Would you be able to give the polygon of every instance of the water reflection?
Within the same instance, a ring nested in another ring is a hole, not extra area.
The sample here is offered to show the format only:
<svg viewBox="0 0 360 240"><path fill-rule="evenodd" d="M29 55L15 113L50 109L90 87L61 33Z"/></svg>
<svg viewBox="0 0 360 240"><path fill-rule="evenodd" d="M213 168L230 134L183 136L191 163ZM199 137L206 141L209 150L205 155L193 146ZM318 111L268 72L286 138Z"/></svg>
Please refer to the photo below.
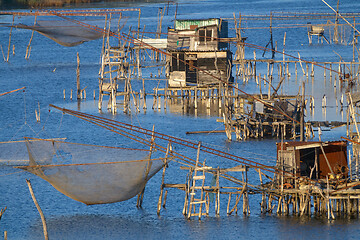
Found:
<svg viewBox="0 0 360 240"><path fill-rule="evenodd" d="M143 222L146 216L139 217L138 219L130 217L111 216L107 215L85 214L84 215L62 216L47 218L47 225L49 232L49 238L56 239L132 239L135 235L137 239L150 239L157 235L158 224L154 222L150 221ZM43 239L42 232L42 225L40 221L36 221L28 228L28 239Z"/></svg>

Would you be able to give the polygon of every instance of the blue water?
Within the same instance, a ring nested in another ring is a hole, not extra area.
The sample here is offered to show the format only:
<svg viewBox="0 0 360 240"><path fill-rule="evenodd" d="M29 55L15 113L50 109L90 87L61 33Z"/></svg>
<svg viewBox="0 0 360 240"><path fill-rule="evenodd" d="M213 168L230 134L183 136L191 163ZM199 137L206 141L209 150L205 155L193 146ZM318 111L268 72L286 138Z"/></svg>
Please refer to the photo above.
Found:
<svg viewBox="0 0 360 240"><path fill-rule="evenodd" d="M224 134L185 135L187 131L224 129L222 124L215 121L221 115L213 109L209 115L206 111L182 110L177 104L172 104L166 109L151 109L152 99L148 97L148 109L139 113L124 114L121 110L114 116L107 111L105 105L101 114L97 109L97 100L93 100L93 91L98 89L99 62L102 40L96 40L71 48L61 46L38 34L34 35L30 59L24 60L26 48L31 32L20 29L13 29L12 42L15 46L15 55L10 54L9 63L0 61L0 93L25 86L27 90L0 97L0 141L18 140L25 136L40 137L66 137L69 141L102 145L138 147L138 144L113 133L70 116L64 115L47 106L51 104L102 116L151 129L154 124L156 131L195 141L201 141L209 146L273 166L276 160L275 143L280 140L274 139L235 141L229 142ZM30 178L37 198L47 219L49 235L51 239L236 239L307 239L311 238L328 239L357 239L360 233L360 224L358 218L342 218L329 222L325 218L264 215L260 213L259 196L250 195L251 215L226 216L227 195L221 198L220 218L214 215L214 206L210 205L210 215L201 221L185 219L182 214L184 193L179 190L169 190L167 205L158 218L156 210L161 180L160 174L154 176L147 185L142 209L136 209L136 197L125 202L103 205L87 206L64 196L43 180L29 173L4 165L0 165L0 208L8 207L0 222L0 235L7 230L9 239L43 239L42 227L40 218L29 193L25 180ZM319 0L229 1L184 1L178 1L178 19L215 17L232 18L233 12L248 15L270 14L270 12L332 12ZM286 52L296 56L298 51L305 60L326 61L339 61L338 52L345 61L352 61L352 46L342 44L336 45L318 44L308 45L307 28L275 28L274 37L281 52L285 30L287 34ZM306 94L315 96L315 113L307 115L307 120L329 120L346 121L346 116L336 104L346 88L334 87L335 75L331 81L328 74L324 82L323 69L316 70L315 78L306 84ZM124 4L110 3L83 7L141 7L141 28L148 32L155 32L158 8L168 4L156 3ZM244 21L243 26L249 27L243 33L249 43L265 46L270 39L267 21L249 22ZM81 85L87 89L87 100L70 100L70 89L76 89L76 55L78 51L81 59ZM172 162L166 173L166 183L184 183L187 172L179 169L179 164ZM298 94L300 82L308 80L300 74L295 78L294 69L290 69L292 76L285 83L282 92L288 94ZM342 127L329 131L323 131L322 140L337 140L346 135L346 129ZM340 12L356 12L360 5L359 1L341 0ZM273 26L281 27L289 24L326 23L326 20L274 21ZM162 32L166 32L167 27L173 25L175 5L170 5L169 14L164 16ZM233 162L206 156L208 164L214 167L233 166ZM9 28L0 27L0 42L6 57ZM130 26L137 26L137 13L123 13L128 18L123 31L127 32ZM238 78L241 87L250 93L258 92L258 88L252 79L246 85ZM325 93L329 99L326 115L321 108L321 98ZM15 18L15 23L33 24L34 19L30 17ZM158 81L150 80L145 82L147 91L152 92ZM254 184L258 184L258 174L250 169L249 178ZM37 124L34 112L40 104L42 120ZM0 23L10 24L13 19L8 16L0 16ZM142 87L142 82L135 79L132 83L135 92ZM157 74L157 70L143 70L143 76L148 79L151 74ZM253 49L247 49L247 57L253 57ZM186 149L178 147L178 152L187 153ZM328 1L332 6L336 6L336 0ZM232 22L228 25L233 36ZM257 51L258 59L263 52ZM62 99L65 88L66 100ZM262 27L262 29L249 29L253 27ZM283 58L277 53L276 59Z"/></svg>

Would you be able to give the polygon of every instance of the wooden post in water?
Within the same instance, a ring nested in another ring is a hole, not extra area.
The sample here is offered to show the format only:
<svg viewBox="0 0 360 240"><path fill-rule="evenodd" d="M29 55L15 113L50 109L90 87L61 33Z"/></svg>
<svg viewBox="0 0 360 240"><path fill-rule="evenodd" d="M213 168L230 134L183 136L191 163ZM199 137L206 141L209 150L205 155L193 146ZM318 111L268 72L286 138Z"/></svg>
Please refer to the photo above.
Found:
<svg viewBox="0 0 360 240"><path fill-rule="evenodd" d="M37 123L38 122L40 122L40 105L38 101L38 112L35 108L35 114Z"/></svg>
<svg viewBox="0 0 360 240"><path fill-rule="evenodd" d="M196 110L197 108L197 100L198 96L196 95L198 95L198 91L196 86L195 85L194 92L194 106Z"/></svg>
<svg viewBox="0 0 360 240"><path fill-rule="evenodd" d="M163 195L164 185L165 172L167 167L167 159L169 152L171 148L171 145L169 141L167 148L166 154L165 156L163 170L162 177L162 181L160 189L160 194L157 207L157 214L160 215L161 206L162 202ZM164 201L164 206L165 204L165 199Z"/></svg>
<svg viewBox="0 0 360 240"><path fill-rule="evenodd" d="M330 80L331 82L332 74L332 65L330 62L329 67L330 71L329 72Z"/></svg>
<svg viewBox="0 0 360 240"><path fill-rule="evenodd" d="M306 76L308 79L309 66L307 62L306 65Z"/></svg>
<svg viewBox="0 0 360 240"><path fill-rule="evenodd" d="M306 75L305 71L302 65L301 57L299 51L298 53L298 57L300 66L303 72L303 75Z"/></svg>
<svg viewBox="0 0 360 240"><path fill-rule="evenodd" d="M356 28L354 28L353 35L353 43L352 41L353 49L353 60L351 61L355 62L355 44L356 32ZM356 22L355 17L353 17L354 21L354 27L356 27Z"/></svg>
<svg viewBox="0 0 360 240"><path fill-rule="evenodd" d="M31 195L35 205L40 215L43 227L43 229L45 240L48 240L48 234L47 230L46 221L43 213L37 201L32 188L30 180L26 179L27 184Z"/></svg>
<svg viewBox="0 0 360 240"><path fill-rule="evenodd" d="M214 202L216 202L216 213L215 211L216 216L219 216L220 214L220 186L219 182L220 174L220 170L218 167L216 174L216 200L218 200Z"/></svg>
<svg viewBox="0 0 360 240"><path fill-rule="evenodd" d="M25 59L29 59L31 50L31 43L33 38L34 32L34 30L32 30L32 33L28 44L26 50ZM34 26L36 25L37 17L37 15L35 15Z"/></svg>
<svg viewBox="0 0 360 240"><path fill-rule="evenodd" d="M150 148L150 152L148 158L149 160L147 164L147 168L144 178L145 176L145 180L147 183L148 174L150 170L151 166L151 161L150 163L152 153L153 153L154 148L155 134L155 125L153 125L152 132L151 144ZM138 195L136 207L138 208L142 208L142 204L145 190L146 184L145 184L143 189L142 190Z"/></svg>
<svg viewBox="0 0 360 240"><path fill-rule="evenodd" d="M8 49L6 61L7 62L9 61L9 57L11 44L11 38L13 26L12 28L13 24L14 26L14 21L15 15L13 15L12 25L10 29L9 38Z"/></svg>
<svg viewBox="0 0 360 240"><path fill-rule="evenodd" d="M77 67L76 72L77 80L76 78L77 84L77 99L81 99L81 95L80 80L80 61L79 54L77 51Z"/></svg>
<svg viewBox="0 0 360 240"><path fill-rule="evenodd" d="M311 66L311 75L309 76L314 77L314 65L312 61Z"/></svg>
<svg viewBox="0 0 360 240"><path fill-rule="evenodd" d="M166 6L163 8L159 8L158 16L157 27L156 39L159 39L161 37L162 27L162 22L165 12ZM159 53L157 50L155 53L155 57L156 61L159 61Z"/></svg>
<svg viewBox="0 0 360 240"><path fill-rule="evenodd" d="M6 62L6 58L1 44L0 43L0 47L2 54L4 62Z"/></svg>
<svg viewBox="0 0 360 240"><path fill-rule="evenodd" d="M105 51L105 42L106 34L104 34L103 33L103 37L102 46L100 60L102 63L102 59ZM108 19L108 15L105 15L105 20L104 31L103 29L104 33L108 32L107 31L107 25ZM101 109L100 107L99 109Z"/></svg>
<svg viewBox="0 0 360 240"><path fill-rule="evenodd" d="M2 216L6 210L8 208L6 207L0 210L0 221L2 217ZM4 234L4 236L6 232L5 230Z"/></svg>
<svg viewBox="0 0 360 240"><path fill-rule="evenodd" d="M256 77L257 73L256 75L256 51L255 50L253 51L254 57L254 63L252 75L254 77Z"/></svg>
<svg viewBox="0 0 360 240"><path fill-rule="evenodd" d="M147 108L146 103L146 99L145 84L143 77L142 79L143 93L143 109L146 110Z"/></svg>
<svg viewBox="0 0 360 240"><path fill-rule="evenodd" d="M305 89L305 82L302 83L302 87L301 104L301 113L300 118L301 116L300 125L300 141L304 141L304 105L305 99L304 101Z"/></svg>
<svg viewBox="0 0 360 240"><path fill-rule="evenodd" d="M269 79L268 88L268 100L272 99L271 98L271 92L272 78Z"/></svg>

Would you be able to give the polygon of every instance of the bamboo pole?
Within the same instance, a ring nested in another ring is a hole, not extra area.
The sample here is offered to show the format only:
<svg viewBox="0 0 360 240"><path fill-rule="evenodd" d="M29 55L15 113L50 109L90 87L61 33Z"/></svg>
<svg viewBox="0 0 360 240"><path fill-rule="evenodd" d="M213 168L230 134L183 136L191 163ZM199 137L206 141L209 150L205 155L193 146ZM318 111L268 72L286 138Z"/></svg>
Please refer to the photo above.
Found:
<svg viewBox="0 0 360 240"><path fill-rule="evenodd" d="M15 15L13 15L12 25L10 29L9 37L8 48L6 62L10 61L9 60L9 58L11 43L11 39L12 31L14 23Z"/></svg>
<svg viewBox="0 0 360 240"><path fill-rule="evenodd" d="M2 54L4 62L6 62L6 58L1 44L0 43L0 47Z"/></svg>
<svg viewBox="0 0 360 240"><path fill-rule="evenodd" d="M283 44L283 62L285 62L285 52L286 38L286 32L284 33Z"/></svg>
<svg viewBox="0 0 360 240"><path fill-rule="evenodd" d="M229 215L229 211L231 199L232 193L229 193L228 201L227 208L227 215Z"/></svg>
<svg viewBox="0 0 360 240"><path fill-rule="evenodd" d="M217 202L216 209L216 215L219 216L220 214L220 186L219 182L220 174L220 169L218 169L216 175L216 185L217 189L216 194L217 192L216 200L217 198L216 204Z"/></svg>
<svg viewBox="0 0 360 240"><path fill-rule="evenodd" d="M77 66L76 73L77 89L77 98L78 100L81 99L81 95L80 80L80 61L79 54L77 51Z"/></svg>
<svg viewBox="0 0 360 240"><path fill-rule="evenodd" d="M187 181L185 189L185 198L184 203L183 210L182 212L184 216L187 216L188 214L189 199L190 189L191 180L193 169L194 168L190 168L189 173L187 177Z"/></svg>
<svg viewBox="0 0 360 240"><path fill-rule="evenodd" d="M31 44L33 37L34 34L34 30L32 30L32 33L28 44L26 50L25 59L29 59L30 55L31 48ZM34 26L36 25L37 17L37 15L35 15Z"/></svg>
<svg viewBox="0 0 360 240"><path fill-rule="evenodd" d="M102 44L101 53L100 60L102 63L102 59L105 51L105 39L107 30L106 30L107 28L108 16L106 13L105 18L105 23L103 31L103 37Z"/></svg>
<svg viewBox="0 0 360 240"><path fill-rule="evenodd" d="M0 214L0 221L7 208L6 206L5 208L1 209Z"/></svg>
<svg viewBox="0 0 360 240"><path fill-rule="evenodd" d="M162 176L162 181L160 189L160 194L157 207L157 214L160 215L161 206L163 194L164 187L164 183L165 173L167 166L167 159L169 152L171 148L171 144L169 142L167 149L167 151L165 157ZM165 201L164 204L165 206Z"/></svg>
<svg viewBox="0 0 360 240"><path fill-rule="evenodd" d="M30 180L26 179L27 184L31 195L35 205L40 215L43 227L44 236L45 240L48 240L48 234L47 230L46 221L43 213L37 201L32 188Z"/></svg>
<svg viewBox="0 0 360 240"><path fill-rule="evenodd" d="M305 71L302 65L301 56L300 58L300 54L298 51L298 57L300 66L303 72L303 75L306 75Z"/></svg>
<svg viewBox="0 0 360 240"><path fill-rule="evenodd" d="M301 104L301 112L300 119L301 117L300 124L300 141L304 141L304 117L305 111L304 113L305 105L304 107L305 103L305 98L304 100L305 94L305 82L302 83L302 87Z"/></svg>
<svg viewBox="0 0 360 240"><path fill-rule="evenodd" d="M145 179L147 183L148 174L150 170L151 166L152 163L150 162L152 154L154 150L155 138L155 125L153 125L152 131L153 133L151 139L150 152L148 158L148 163L146 167L147 168L146 171ZM136 207L138 208L142 208L142 204L145 190L146 184L146 182L142 190L138 195Z"/></svg>

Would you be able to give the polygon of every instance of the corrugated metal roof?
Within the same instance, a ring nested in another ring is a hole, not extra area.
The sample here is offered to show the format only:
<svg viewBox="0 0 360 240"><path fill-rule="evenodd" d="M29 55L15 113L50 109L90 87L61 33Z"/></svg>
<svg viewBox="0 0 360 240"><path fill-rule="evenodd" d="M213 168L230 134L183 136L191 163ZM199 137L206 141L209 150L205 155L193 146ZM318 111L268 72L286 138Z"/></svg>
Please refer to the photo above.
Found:
<svg viewBox="0 0 360 240"><path fill-rule="evenodd" d="M217 27L220 23L220 19L216 18L212 18L210 19L197 19L179 20L180 19L175 20L175 29L178 30L186 30L190 29L190 26L195 25L198 27L202 27L212 25L217 25Z"/></svg>
<svg viewBox="0 0 360 240"><path fill-rule="evenodd" d="M187 49L183 50L179 49L173 49L175 50L171 50L171 52L177 52L192 53L197 53L195 52L204 53L213 53L217 52L218 53L227 52L231 53L231 51L227 50L216 50L218 51L210 50L191 50Z"/></svg>
<svg viewBox="0 0 360 240"><path fill-rule="evenodd" d="M137 39L140 41L138 42L136 41L135 45L141 46L141 48L145 48L147 49L152 47L160 49L166 49L167 47L167 39L141 39L143 40ZM144 44L140 43L142 42L146 44Z"/></svg>

